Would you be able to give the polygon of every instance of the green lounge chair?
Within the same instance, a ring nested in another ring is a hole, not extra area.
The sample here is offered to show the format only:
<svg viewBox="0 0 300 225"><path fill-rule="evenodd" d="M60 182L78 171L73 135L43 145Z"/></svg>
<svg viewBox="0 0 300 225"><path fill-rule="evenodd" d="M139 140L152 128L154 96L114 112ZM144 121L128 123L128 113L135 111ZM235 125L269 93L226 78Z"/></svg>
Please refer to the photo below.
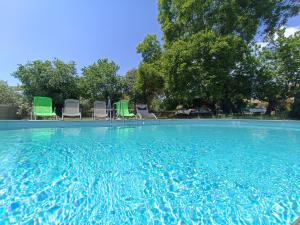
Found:
<svg viewBox="0 0 300 225"><path fill-rule="evenodd" d="M129 113L128 105L128 101L124 100L120 100L122 101L117 102L114 104L116 107L116 112L118 117L133 117L136 115L132 113Z"/></svg>
<svg viewBox="0 0 300 225"><path fill-rule="evenodd" d="M52 105L52 99L48 97L42 97L36 96L38 97L34 97L33 104L33 113L32 113L35 119L35 121L37 116L42 117L51 117L55 116L57 119L57 116L55 112L53 112Z"/></svg>

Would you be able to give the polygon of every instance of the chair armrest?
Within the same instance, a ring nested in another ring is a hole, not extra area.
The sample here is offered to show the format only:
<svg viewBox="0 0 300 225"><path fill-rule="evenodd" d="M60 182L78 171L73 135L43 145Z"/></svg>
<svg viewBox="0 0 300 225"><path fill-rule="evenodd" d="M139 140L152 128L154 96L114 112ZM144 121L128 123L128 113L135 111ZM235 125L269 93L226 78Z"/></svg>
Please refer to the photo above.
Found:
<svg viewBox="0 0 300 225"><path fill-rule="evenodd" d="M151 113L155 119L157 119L156 115L153 113Z"/></svg>
<svg viewBox="0 0 300 225"><path fill-rule="evenodd" d="M142 119L142 115L139 113L135 114L141 119Z"/></svg>

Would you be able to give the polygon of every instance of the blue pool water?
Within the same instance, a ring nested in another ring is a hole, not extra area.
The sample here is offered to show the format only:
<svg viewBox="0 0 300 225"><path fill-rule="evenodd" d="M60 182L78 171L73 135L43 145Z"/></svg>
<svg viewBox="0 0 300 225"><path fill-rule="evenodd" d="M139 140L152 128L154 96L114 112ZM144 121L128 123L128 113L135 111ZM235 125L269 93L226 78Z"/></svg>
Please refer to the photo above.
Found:
<svg viewBox="0 0 300 225"><path fill-rule="evenodd" d="M167 122L156 125L116 127L99 127L43 128L12 130L0 130L0 224L168 224L290 224L300 216L300 124L295 122L215 121L190 121L185 123Z"/></svg>

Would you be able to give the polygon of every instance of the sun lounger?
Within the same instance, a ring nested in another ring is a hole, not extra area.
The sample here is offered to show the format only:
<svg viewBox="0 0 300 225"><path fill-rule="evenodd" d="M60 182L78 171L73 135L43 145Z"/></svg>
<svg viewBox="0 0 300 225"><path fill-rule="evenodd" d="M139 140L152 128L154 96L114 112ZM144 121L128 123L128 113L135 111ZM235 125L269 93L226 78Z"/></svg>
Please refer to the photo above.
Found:
<svg viewBox="0 0 300 225"><path fill-rule="evenodd" d="M114 104L116 108L116 111L117 117L133 117L136 115L132 113L129 113L128 105L128 101L124 100L120 100L122 101L117 102Z"/></svg>
<svg viewBox="0 0 300 225"><path fill-rule="evenodd" d="M140 119L147 118L153 118L157 119L157 118L154 113L150 113L146 104L137 104L136 107L137 115L138 115Z"/></svg>
<svg viewBox="0 0 300 225"><path fill-rule="evenodd" d="M104 101L96 101L94 102L93 115L93 119L100 118L107 118L107 113L106 102Z"/></svg>
<svg viewBox="0 0 300 225"><path fill-rule="evenodd" d="M52 99L48 97L43 97L38 96L34 97L32 114L36 120L37 117L57 117L56 113L53 111L52 104Z"/></svg>
<svg viewBox="0 0 300 225"><path fill-rule="evenodd" d="M79 100L71 99L66 99L65 102L64 107L62 113L62 118L63 120L65 116L70 117L80 117L81 120L81 114L79 106Z"/></svg>

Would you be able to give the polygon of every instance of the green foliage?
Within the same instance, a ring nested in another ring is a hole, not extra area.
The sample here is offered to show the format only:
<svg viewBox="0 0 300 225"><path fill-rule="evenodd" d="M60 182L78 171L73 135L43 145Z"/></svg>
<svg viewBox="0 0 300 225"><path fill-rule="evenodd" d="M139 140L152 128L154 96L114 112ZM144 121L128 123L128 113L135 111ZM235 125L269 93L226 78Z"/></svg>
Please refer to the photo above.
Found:
<svg viewBox="0 0 300 225"><path fill-rule="evenodd" d="M81 89L81 93L82 97L89 99L93 102L93 101L98 100L106 100L110 97L112 101L116 101L121 97L122 93L122 83L121 79L117 74L119 66L113 62L109 62L108 59L101 59L93 64L82 69L83 75L80 82Z"/></svg>
<svg viewBox="0 0 300 225"><path fill-rule="evenodd" d="M90 101L90 99L80 98L80 107L82 115L82 116L87 117L91 117L93 112L92 109L94 107L93 102Z"/></svg>
<svg viewBox="0 0 300 225"><path fill-rule="evenodd" d="M212 0L158 0L159 15L159 19L164 35L165 44L168 45L179 39L186 38L190 38L192 35L201 31L209 29L219 35L235 34L248 42L252 41L260 25L265 24L265 33L272 33L286 23L288 17L290 17L299 13L300 4L298 0L263 0L253 0L239 1L227 0L222 1Z"/></svg>
<svg viewBox="0 0 300 225"><path fill-rule="evenodd" d="M130 100L135 101L136 101L136 98L134 90L134 85L136 81L138 75L138 71L137 69L133 69L129 71L128 71L124 77L123 77L122 82L123 90L123 94L126 95L124 96Z"/></svg>
<svg viewBox="0 0 300 225"><path fill-rule="evenodd" d="M137 48L137 53L139 53L142 55L143 61L143 62L148 63L153 63L159 59L162 53L161 47L156 35L147 35L143 42L138 45Z"/></svg>
<svg viewBox="0 0 300 225"><path fill-rule="evenodd" d="M136 103L147 103L150 107L155 99L156 102L154 107L158 108L159 97L163 94L164 81L160 73L153 64L143 63L145 64L141 64L137 70L135 69L128 71L126 75L123 78L123 90L126 98Z"/></svg>
<svg viewBox="0 0 300 225"><path fill-rule="evenodd" d="M26 101L22 95L17 92L17 88L15 87L11 87L5 82L0 80L0 104L5 104L12 105L16 107L17 107L17 116L20 118L22 118L27 117L30 111L30 106Z"/></svg>
<svg viewBox="0 0 300 225"><path fill-rule="evenodd" d="M26 100L22 95L21 99L20 97L17 103L17 114L18 118L24 118L29 117L31 110L31 106Z"/></svg>
<svg viewBox="0 0 300 225"><path fill-rule="evenodd" d="M195 99L200 99L200 102L209 104L213 108L219 104L225 112L233 111L238 112L245 105L244 101L252 96L271 101L270 107L275 107L285 96L286 82L298 87L298 79L292 81L286 77L295 77L295 69L298 68L297 41L289 44L290 47L276 48L276 61L277 65L276 72L266 57L267 53L261 54L257 59L257 55L252 53L253 40L260 26L264 24L265 29L262 33L271 38L278 29L287 22L288 17L295 15L299 12L300 3L296 0L262 1L258 0L238 1L192 0L158 0L159 20L164 34L165 48L159 65L166 83L166 102L172 107L179 104L189 107ZM283 71L290 74L282 77ZM278 40L282 39L280 34Z"/></svg>
<svg viewBox="0 0 300 225"><path fill-rule="evenodd" d="M14 77L20 80L22 84L21 87L24 92L25 96L29 102L32 102L34 96L44 96L51 97L55 103L63 104L64 99L71 98L78 98L79 94L78 87L78 78L76 74L75 62L65 63L60 60L56 59L53 61L48 60L44 61L38 60L28 63L24 65L18 65L17 70L13 74Z"/></svg>
<svg viewBox="0 0 300 225"><path fill-rule="evenodd" d="M153 99L163 93L164 81L162 77L152 64L149 64L145 63L139 66L138 72L136 75L136 79L133 88L133 90L136 102L142 103L146 103L150 104Z"/></svg>
<svg viewBox="0 0 300 225"><path fill-rule="evenodd" d="M254 86L256 95L258 98L269 102L268 113L277 109L279 105L279 103L284 101L288 98L293 97L300 87L300 37L298 33L291 37L284 37L284 29L277 31L278 37L270 42L269 46L265 47L258 55L258 71Z"/></svg>
<svg viewBox="0 0 300 225"><path fill-rule="evenodd" d="M289 97L293 97L296 92L300 89L300 32L295 33L293 36L288 37L284 37L285 29L278 30L278 38L272 41L272 46L271 50L273 54L273 61L272 63L276 65L275 72L285 77L286 83L289 87Z"/></svg>
<svg viewBox="0 0 300 225"><path fill-rule="evenodd" d="M5 104L16 105L20 97L19 93L18 95L15 89L9 86L8 85L5 81L0 80L0 104Z"/></svg>
<svg viewBox="0 0 300 225"><path fill-rule="evenodd" d="M240 38L233 36L218 37L214 32L207 31L192 36L190 40L185 41L181 40L174 42L171 47L167 49L161 60L162 72L166 82L166 91L167 97L175 100L179 104L190 105L193 99L198 98L206 99L212 103L221 101L224 96L224 90L228 90L233 84L236 79L242 83L244 74L240 73L238 77L233 74L236 64L237 59L242 59L245 46Z"/></svg>

